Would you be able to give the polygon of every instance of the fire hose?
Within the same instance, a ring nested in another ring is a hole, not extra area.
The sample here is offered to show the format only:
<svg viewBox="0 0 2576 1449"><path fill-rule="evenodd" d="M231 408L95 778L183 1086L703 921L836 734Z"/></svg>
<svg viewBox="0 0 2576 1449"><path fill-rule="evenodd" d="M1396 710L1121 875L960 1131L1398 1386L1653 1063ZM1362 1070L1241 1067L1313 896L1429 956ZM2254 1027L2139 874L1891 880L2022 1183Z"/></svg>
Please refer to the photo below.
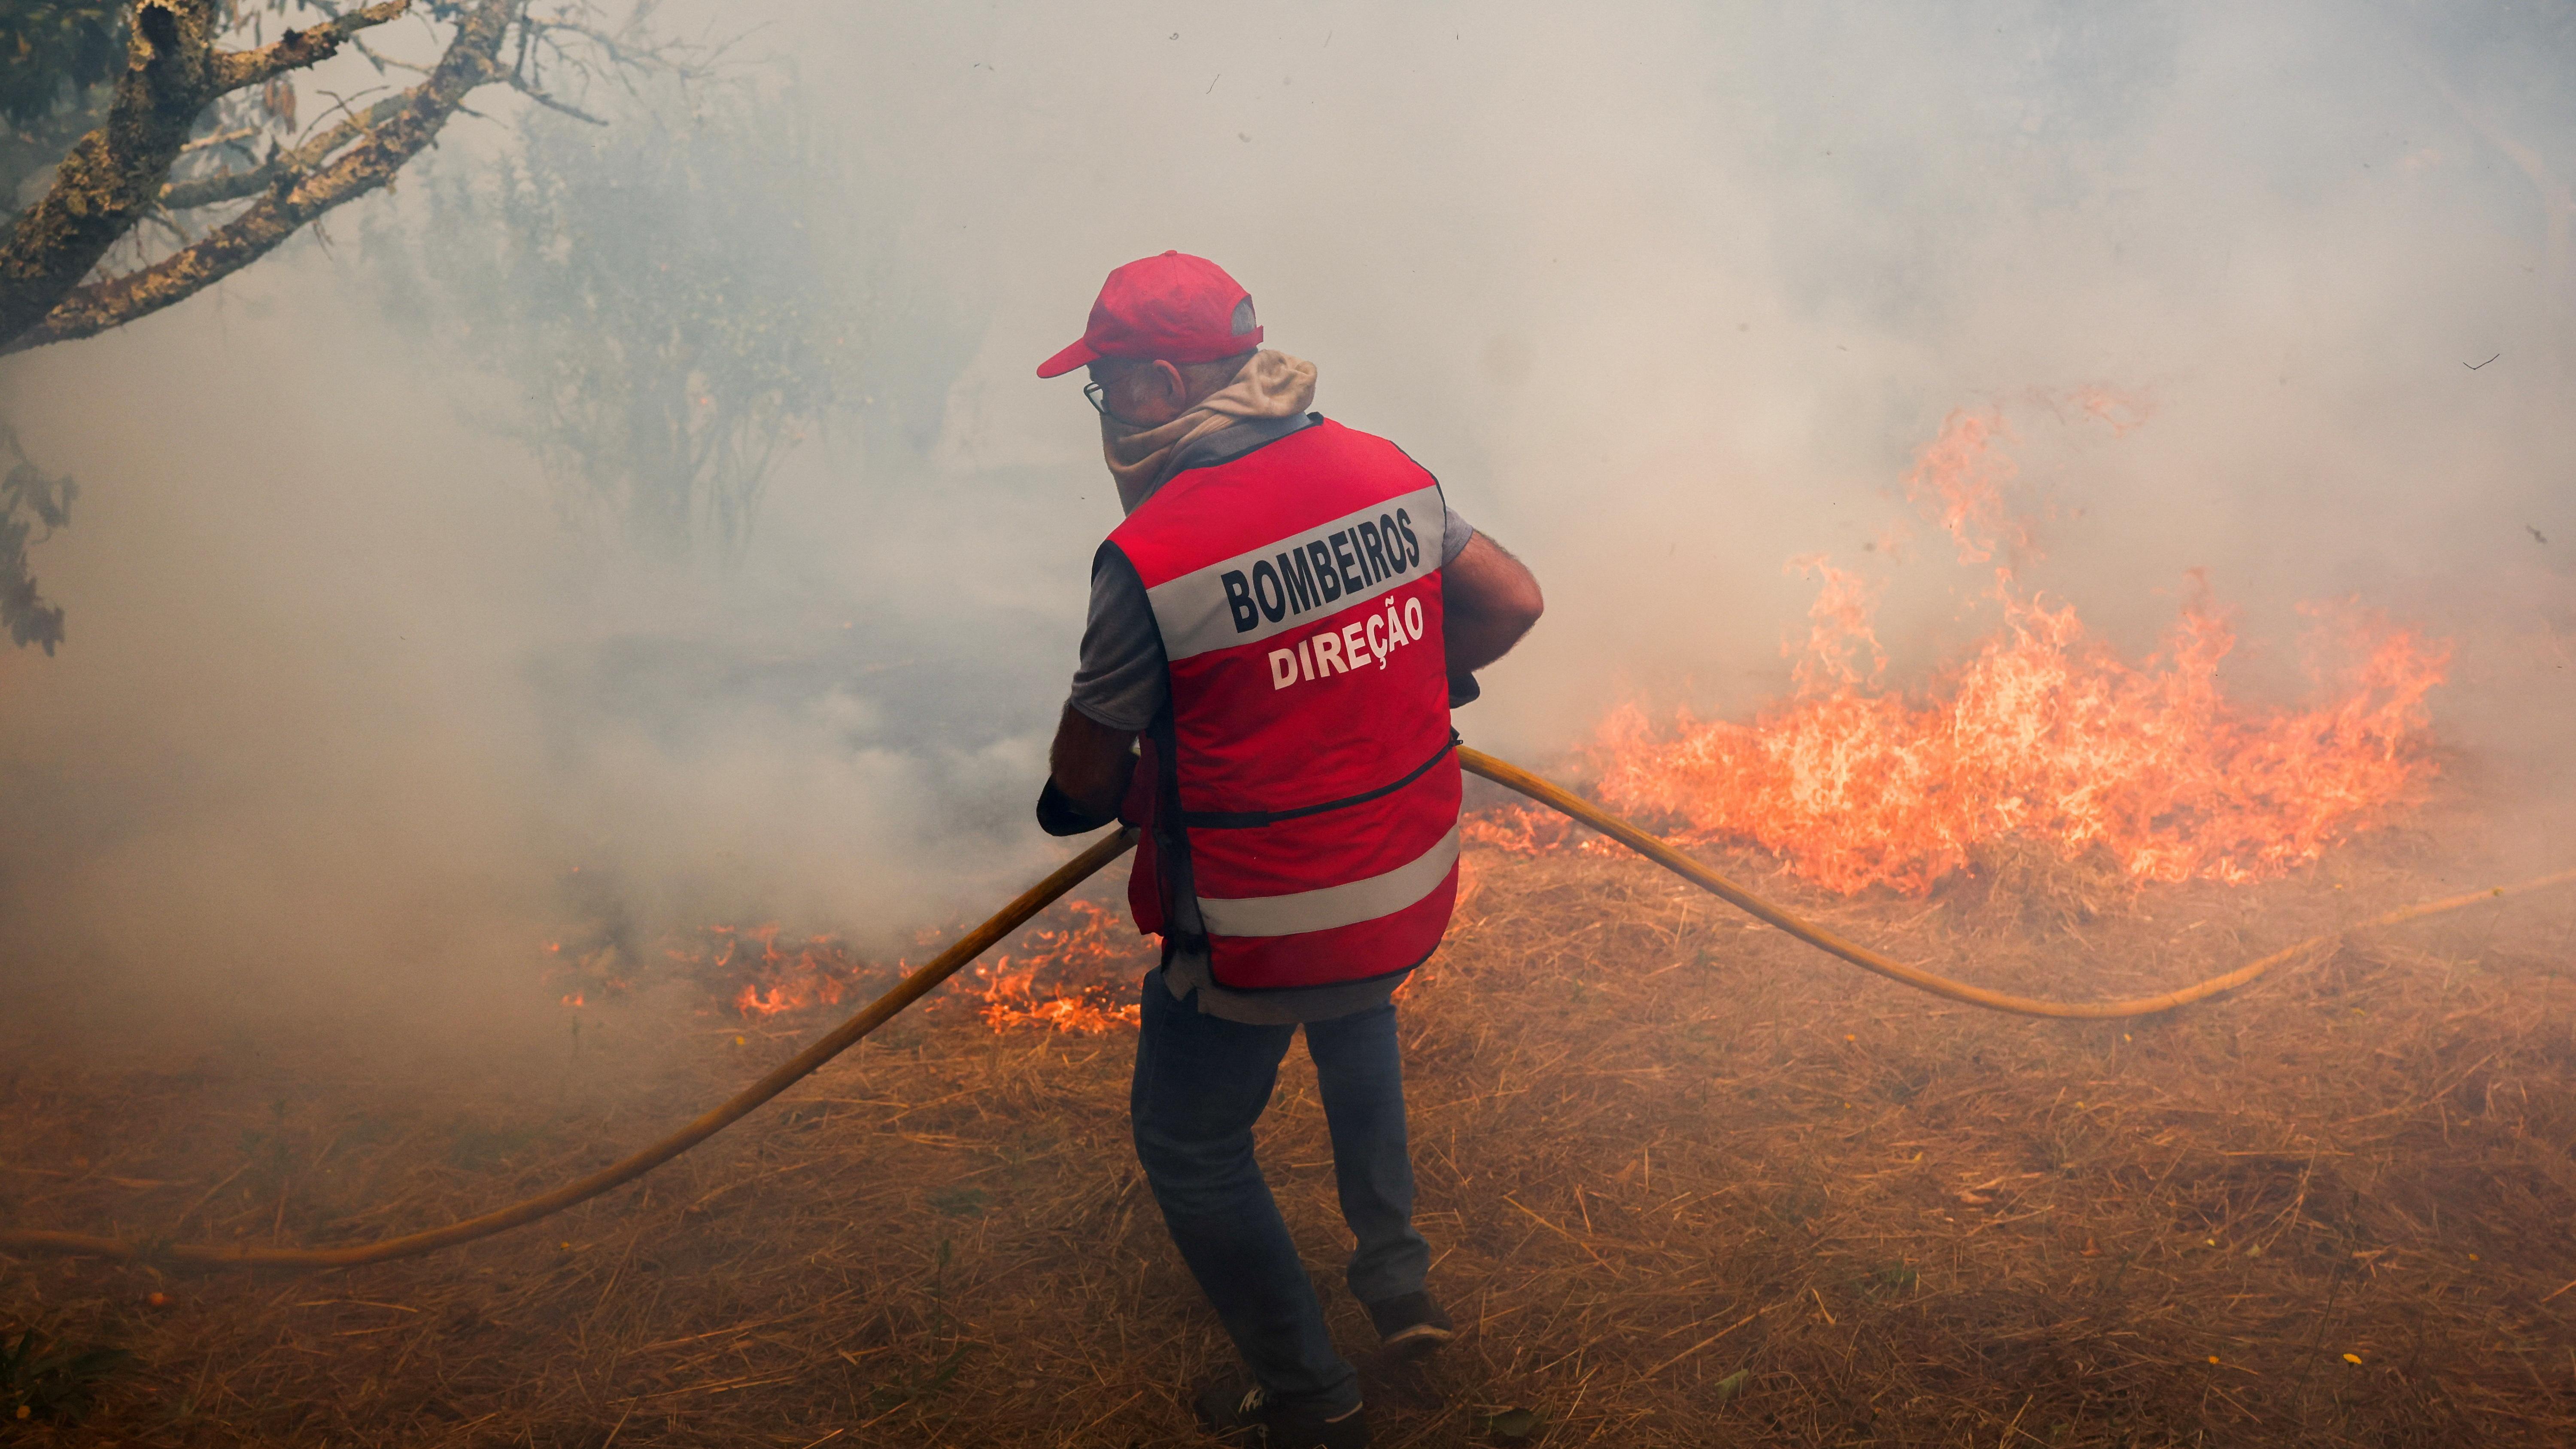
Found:
<svg viewBox="0 0 2576 1449"><path fill-rule="evenodd" d="M1090 845L824 1036L726 1101L667 1137L619 1161L546 1194L441 1227L366 1243L327 1248L295 1248L125 1240L60 1231L0 1229L0 1252L88 1255L170 1264L314 1269L348 1267L416 1256L473 1241L548 1217L639 1178L743 1118L875 1031L1049 905L1134 846L1135 832L1124 828ZM2576 880L2576 869L2405 907L2299 942L2223 974L2159 995L2101 1002L2060 1002L1993 991L1940 976L1844 939L1756 895L1659 839L1541 777L1463 745L1458 754L1463 768L1563 813L1791 936L1861 968L1931 994L2000 1012L2048 1018L2103 1019L2156 1015L2242 987L2280 965L2356 931L2386 927Z"/></svg>

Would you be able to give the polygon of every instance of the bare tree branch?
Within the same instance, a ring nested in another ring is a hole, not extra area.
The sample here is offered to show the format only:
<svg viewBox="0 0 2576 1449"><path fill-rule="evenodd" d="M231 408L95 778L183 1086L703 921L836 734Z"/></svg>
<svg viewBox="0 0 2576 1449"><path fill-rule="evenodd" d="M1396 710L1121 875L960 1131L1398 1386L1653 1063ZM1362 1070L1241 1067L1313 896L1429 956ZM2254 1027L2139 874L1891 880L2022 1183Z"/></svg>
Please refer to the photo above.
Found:
<svg viewBox="0 0 2576 1449"><path fill-rule="evenodd" d="M389 69L402 69L426 76L429 68L380 55L362 40L352 37L349 42L350 46L369 61L380 74Z"/></svg>
<svg viewBox="0 0 2576 1449"><path fill-rule="evenodd" d="M524 81L513 77L510 82L512 88L521 92L541 106L594 126L605 126L609 123L554 98Z"/></svg>
<svg viewBox="0 0 2576 1449"><path fill-rule="evenodd" d="M409 0L389 0L248 52L218 54L212 40L223 21L224 0L136 0L126 69L118 76L106 121L72 145L46 194L21 212L0 242L0 348L17 348L69 296L115 244L159 202L169 170L184 149L199 113L226 92L329 55L347 34L401 14Z"/></svg>
<svg viewBox="0 0 2576 1449"><path fill-rule="evenodd" d="M301 177L318 169L327 158L361 134L373 129L412 103L408 91L380 99L364 111L351 113L292 146L276 150L258 166L166 183L160 195L160 206L173 212L253 197L274 187L283 177Z"/></svg>
<svg viewBox="0 0 2576 1449"><path fill-rule="evenodd" d="M257 166L242 170L224 172L168 183L162 189L159 199L161 206L174 212L249 197L269 188L283 172L281 164L285 153L279 153Z"/></svg>
<svg viewBox="0 0 2576 1449"><path fill-rule="evenodd" d="M580 36L596 45L610 60L621 67L640 68L665 61L658 48L651 52L630 52L617 36L593 26L561 18L542 18L530 16L527 23L531 36L559 31Z"/></svg>
<svg viewBox="0 0 2576 1449"><path fill-rule="evenodd" d="M386 23L408 11L409 0L385 0L333 18L315 27L286 30L276 42L247 51L217 53L214 57L214 82L222 94L260 83L286 71L308 67L335 54L342 43L358 31Z"/></svg>
<svg viewBox="0 0 2576 1449"><path fill-rule="evenodd" d="M0 255L0 339L15 338L36 323L135 225L155 198L199 111L216 96L211 35L218 20L218 0L143 0L136 5L126 69L117 79L106 122L76 143L59 167L50 190L20 214Z"/></svg>
<svg viewBox="0 0 2576 1449"><path fill-rule="evenodd" d="M499 56L504 37L527 0L484 0L461 18L445 53L423 83L333 126L254 171L210 179L207 202L252 176L266 173L261 191L251 206L192 245L142 269L60 291L50 309L22 321L6 310L13 280L6 267L24 233L0 254L0 354L90 336L173 304L260 258L323 212L386 184L407 161L430 144L473 88L508 78ZM142 202L159 198L169 161L164 157ZM214 0L143 0L147 10L158 4L192 4L211 11ZM362 136L336 159L325 160L333 146Z"/></svg>
<svg viewBox="0 0 2576 1449"><path fill-rule="evenodd" d="M230 144L256 136L259 132L253 127L241 127L209 135L188 142L180 149L183 155Z"/></svg>

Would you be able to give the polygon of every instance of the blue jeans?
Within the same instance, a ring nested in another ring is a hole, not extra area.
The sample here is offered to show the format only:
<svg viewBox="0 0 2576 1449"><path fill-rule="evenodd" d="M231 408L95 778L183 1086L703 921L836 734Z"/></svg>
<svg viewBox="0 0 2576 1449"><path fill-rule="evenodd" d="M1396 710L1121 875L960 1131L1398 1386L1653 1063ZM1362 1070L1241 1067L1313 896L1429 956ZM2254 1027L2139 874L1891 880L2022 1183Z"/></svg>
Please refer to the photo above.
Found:
<svg viewBox="0 0 2576 1449"><path fill-rule="evenodd" d="M1158 970L1145 977L1131 1111L1138 1156L1175 1243L1257 1380L1282 1402L1307 1402L1337 1413L1360 1402L1356 1371L1332 1347L1320 1303L1254 1156L1252 1128L1266 1106L1296 1026L1241 1024L1198 1013L1195 1003L1174 1001ZM1341 1209L1357 1243L1346 1272L1350 1290L1365 1304L1422 1290L1430 1254L1411 1222L1414 1186L1407 1145L1395 1008L1390 1005L1304 1026L1332 1141Z"/></svg>

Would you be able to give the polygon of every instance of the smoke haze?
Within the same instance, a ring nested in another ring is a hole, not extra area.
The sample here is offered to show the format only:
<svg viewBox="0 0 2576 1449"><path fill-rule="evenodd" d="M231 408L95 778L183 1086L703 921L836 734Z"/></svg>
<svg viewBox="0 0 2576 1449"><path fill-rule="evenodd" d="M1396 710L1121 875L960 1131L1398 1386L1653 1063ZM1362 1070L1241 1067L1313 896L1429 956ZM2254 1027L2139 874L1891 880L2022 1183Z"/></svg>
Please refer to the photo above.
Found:
<svg viewBox="0 0 2576 1449"><path fill-rule="evenodd" d="M2567 242L2576 165L2575 33L2500 7L2138 6L2091 17L2036 3L1911 7L1341 6L1219 14L1200 6L710 7L796 68L816 132L856 176L847 228L871 250L867 401L781 464L743 557L724 568L648 561L569 521L537 465L455 407L445 359L382 309L352 217L158 318L0 364L0 400L35 458L85 483L72 526L33 551L47 593L72 611L61 655L0 654L0 943L22 1022L287 1011L326 991L453 1022L535 1018L535 965L576 865L653 924L756 913L889 941L975 908L1061 854L1028 820L1079 633L1091 549L1116 517L1089 410L1032 367L1073 335L1108 268L1169 247L1216 258L1255 294L1272 345L1318 363L1323 411L1399 442L1547 586L1550 615L1460 721L1472 743L1545 760L1636 695L1739 713L1780 692L1812 588L1782 562L1820 551L1849 566L1909 511L1898 480L1953 408L2003 407L2044 553L2028 575L2134 654L2151 647L2194 567L2240 616L2248 691L2294 693L2298 600L2351 596L2462 645L2436 709L2441 737L2557 820L2576 641L2576 330ZM1880 619L1901 681L1992 625L1942 543L1917 521ZM2153 416L2127 435L2061 420L2041 395L2084 384L2146 399ZM430 167L489 156L466 119ZM400 225L408 196L360 202Z"/></svg>

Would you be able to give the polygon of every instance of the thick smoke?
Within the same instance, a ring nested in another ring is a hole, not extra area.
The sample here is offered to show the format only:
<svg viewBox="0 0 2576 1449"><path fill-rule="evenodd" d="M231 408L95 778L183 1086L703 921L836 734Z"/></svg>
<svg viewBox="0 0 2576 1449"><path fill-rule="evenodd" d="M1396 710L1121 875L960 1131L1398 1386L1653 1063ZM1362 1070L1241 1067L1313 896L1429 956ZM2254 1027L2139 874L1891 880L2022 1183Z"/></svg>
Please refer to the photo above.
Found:
<svg viewBox="0 0 2576 1449"><path fill-rule="evenodd" d="M0 655L0 937L22 1022L275 1012L360 998L443 1020L536 1019L535 946L568 909L561 881L578 864L646 923L754 913L886 939L973 908L1057 853L1026 821L1078 633L1088 558L1115 509L1074 382L1033 380L1111 265L1169 247L1216 257L1255 292L1272 344L1318 362L1325 411L1398 440L1543 578L1551 614L1460 723L1477 744L1545 758L1630 696L1742 711L1780 690L1811 587L1782 562L1822 550L1849 564L1907 511L1896 481L1951 408L2006 406L2045 555L2029 575L2133 651L2149 647L2194 567L2240 612L2248 687L2293 691L2297 600L2350 595L2464 643L2439 726L2481 771L2559 793L2576 633L2569 182L2576 177L2575 32L2496 7L1631 7L895 8L725 7L801 72L819 130L862 178L847 223L885 279L869 317L867 402L781 465L745 554L729 567L672 568L569 524L536 464L456 410L437 349L382 313L348 221L149 323L7 362L0 388L33 456L85 482L73 526L35 551L47 593L72 610L62 654ZM1919 532L1882 616L1898 678L1938 661L1992 621ZM2057 426L2032 392L2090 383L2151 399L2152 421L2123 438ZM428 164L476 165L462 141Z"/></svg>

